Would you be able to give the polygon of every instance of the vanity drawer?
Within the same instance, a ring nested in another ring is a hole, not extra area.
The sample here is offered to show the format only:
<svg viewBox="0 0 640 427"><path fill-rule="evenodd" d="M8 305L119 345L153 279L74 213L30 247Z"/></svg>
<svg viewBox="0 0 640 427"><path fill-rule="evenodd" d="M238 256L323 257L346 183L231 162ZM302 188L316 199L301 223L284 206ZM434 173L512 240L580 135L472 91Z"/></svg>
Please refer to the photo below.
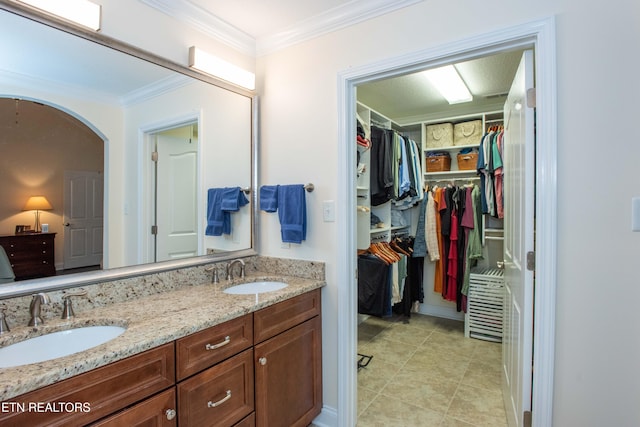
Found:
<svg viewBox="0 0 640 427"><path fill-rule="evenodd" d="M254 384L253 349L249 349L178 384L178 422L180 426L203 426L214 425L218 427L232 426L254 411Z"/></svg>
<svg viewBox="0 0 640 427"><path fill-rule="evenodd" d="M253 316L249 314L209 328L177 340L176 347L177 380L179 381L190 376L246 349L253 345Z"/></svg>
<svg viewBox="0 0 640 427"><path fill-rule="evenodd" d="M260 310L254 313L254 343L257 344L311 318L320 314L321 307L320 303L321 299L320 288Z"/></svg>
<svg viewBox="0 0 640 427"><path fill-rule="evenodd" d="M147 426L166 427L173 427L177 426L176 405L176 395L175 386L167 390L144 401L96 423L91 425L91 427L120 427L124 426L131 427L143 427Z"/></svg>
<svg viewBox="0 0 640 427"><path fill-rule="evenodd" d="M0 426L30 426L62 427L81 426L99 419L174 385L175 377L174 343L164 345L59 382L11 399L14 402L21 402L28 408L35 403L50 403L54 405L64 405L65 410L56 412L50 410L0 413Z"/></svg>

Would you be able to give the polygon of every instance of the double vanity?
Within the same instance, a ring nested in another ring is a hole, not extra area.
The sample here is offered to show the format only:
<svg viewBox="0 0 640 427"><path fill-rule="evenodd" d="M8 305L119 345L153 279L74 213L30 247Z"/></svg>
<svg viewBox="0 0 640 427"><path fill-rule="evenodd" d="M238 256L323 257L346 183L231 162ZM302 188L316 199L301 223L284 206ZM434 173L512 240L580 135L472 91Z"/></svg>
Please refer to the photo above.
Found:
<svg viewBox="0 0 640 427"><path fill-rule="evenodd" d="M322 402L320 288L324 286L324 266L320 263L254 258L247 258L247 277L211 283L211 277L204 266L166 273L161 277L140 277L123 289L122 283L118 284L117 296L107 296L109 285L84 286L87 295L74 298L76 317L66 320L59 319L59 302L43 307L44 324L34 327L11 325L11 332L0 335L0 347L31 345L46 356L48 350L62 351L49 360L33 363L26 359L12 363L20 366L0 368L0 425L32 426L41 425L95 425L104 426L137 425L147 422L163 426L264 426L273 425L306 426L320 413ZM84 343L83 332L99 343L73 354L58 356L79 343ZM26 303L16 300L4 300L6 306ZM54 301L61 301L64 293L50 297ZM0 363L5 362L0 348Z"/></svg>

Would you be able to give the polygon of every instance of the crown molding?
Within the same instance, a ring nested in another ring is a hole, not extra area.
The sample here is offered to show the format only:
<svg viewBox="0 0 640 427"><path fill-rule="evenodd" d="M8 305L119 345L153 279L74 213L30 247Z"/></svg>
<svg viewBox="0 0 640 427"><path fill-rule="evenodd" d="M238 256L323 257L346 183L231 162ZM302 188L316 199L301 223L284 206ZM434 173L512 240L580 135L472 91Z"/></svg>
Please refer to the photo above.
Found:
<svg viewBox="0 0 640 427"><path fill-rule="evenodd" d="M170 76L130 92L125 95L120 97L120 104L123 106L128 107L157 97L163 94L170 92L187 85L193 83L194 79L188 77L188 76L177 74L172 74Z"/></svg>
<svg viewBox="0 0 640 427"><path fill-rule="evenodd" d="M290 27L269 36L256 39L188 0L138 0L151 7L186 23L190 26L227 45L241 52L255 57L272 53L290 46L349 26L423 1L425 0L354 0L297 23Z"/></svg>
<svg viewBox="0 0 640 427"><path fill-rule="evenodd" d="M284 30L270 36L257 39L256 56L266 55L304 41L377 17L420 2L425 0L370 0L364 1L354 0L302 21Z"/></svg>
<svg viewBox="0 0 640 427"><path fill-rule="evenodd" d="M204 9L187 0L138 0L151 7L186 23L190 26L227 45L241 52L255 57L256 53L256 42L254 38Z"/></svg>

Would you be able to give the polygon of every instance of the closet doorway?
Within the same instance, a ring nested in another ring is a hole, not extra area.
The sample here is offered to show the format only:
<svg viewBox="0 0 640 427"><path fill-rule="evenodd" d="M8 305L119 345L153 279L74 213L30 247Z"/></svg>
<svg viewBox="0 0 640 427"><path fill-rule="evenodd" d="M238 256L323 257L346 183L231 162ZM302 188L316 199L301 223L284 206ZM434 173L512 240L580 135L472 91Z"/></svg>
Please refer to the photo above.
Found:
<svg viewBox="0 0 640 427"><path fill-rule="evenodd" d="M540 281L535 295L536 305L533 315L538 333L535 338L537 352L533 372L533 393L530 399L524 398L522 410L530 409L532 404L536 410L532 425L544 425L551 422L551 410L553 378L553 316L555 280L554 276L555 266L555 187L555 131L554 101L555 97L553 21L543 21L534 24L526 25L450 46L440 47L434 51L424 52L417 61L415 56L392 60L360 70L352 70L341 76L345 91L343 95L344 107L344 145L349 144L355 128L356 107L356 91L360 101L361 87L395 77L410 75L429 68L475 60L526 48L535 49L537 66L537 146L531 147L537 158L534 188L538 201L535 226L538 231L535 246L550 251L537 259L535 267L536 277L550 280ZM341 352L340 370L348 380L339 387L339 400L347 402L343 419L348 424L355 424L358 412L355 401L357 378L356 368L349 365L347 361L354 358ZM353 291L344 293L344 301L351 305L341 312L349 313L350 318L343 320L342 324L350 326L340 339L344 349L356 352L357 297ZM347 213L346 230L355 238L344 250L357 250L356 218ZM356 181L355 173L351 174L348 168L357 160L352 150L346 157L344 172L349 182ZM355 270L355 263L350 254L345 253L344 276L354 281L347 272ZM354 201L359 193L357 187L345 191ZM521 420L524 414L513 415ZM540 234L541 230L549 231L549 234ZM357 206L353 203L353 212ZM533 306L533 300L527 303Z"/></svg>

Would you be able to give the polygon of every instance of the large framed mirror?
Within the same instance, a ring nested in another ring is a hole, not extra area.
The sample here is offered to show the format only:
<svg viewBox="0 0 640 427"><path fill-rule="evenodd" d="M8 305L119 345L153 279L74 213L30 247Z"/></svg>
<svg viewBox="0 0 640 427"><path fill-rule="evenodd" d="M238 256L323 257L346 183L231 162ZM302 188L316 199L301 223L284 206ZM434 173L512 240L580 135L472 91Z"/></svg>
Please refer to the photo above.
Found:
<svg viewBox="0 0 640 427"><path fill-rule="evenodd" d="M19 227L35 230L35 215L46 232L54 235L55 276L17 281L0 287L0 298L49 289L57 289L255 254L255 235L257 171L257 97L252 93L107 37L79 30L8 2L0 1L0 128L0 237L15 237ZM220 220L216 196L224 192L240 201L236 209L224 210L224 230L214 226ZM51 206L38 210L28 209L27 199L44 195Z"/></svg>

